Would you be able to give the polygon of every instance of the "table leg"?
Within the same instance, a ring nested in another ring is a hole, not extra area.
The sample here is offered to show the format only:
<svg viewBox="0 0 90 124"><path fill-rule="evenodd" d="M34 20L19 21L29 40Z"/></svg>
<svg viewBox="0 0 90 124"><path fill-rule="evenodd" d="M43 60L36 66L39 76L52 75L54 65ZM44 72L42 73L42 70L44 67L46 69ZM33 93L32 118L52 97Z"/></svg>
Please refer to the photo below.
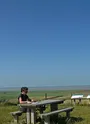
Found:
<svg viewBox="0 0 90 124"><path fill-rule="evenodd" d="M79 99L79 105L81 103L81 99Z"/></svg>
<svg viewBox="0 0 90 124"><path fill-rule="evenodd" d="M59 110L58 109L58 104L54 104L56 103L50 105L51 111ZM54 114L56 115L52 115L50 119L51 120L57 121L58 119L58 114Z"/></svg>
<svg viewBox="0 0 90 124"><path fill-rule="evenodd" d="M36 109L35 108L31 108L31 124L36 124Z"/></svg>
<svg viewBox="0 0 90 124"><path fill-rule="evenodd" d="M49 117L45 117L44 120L44 124L50 124L50 117L48 116Z"/></svg>
<svg viewBox="0 0 90 124"><path fill-rule="evenodd" d="M31 124L30 121L30 110L31 109L27 108L27 114L26 112L27 116L27 124Z"/></svg>
<svg viewBox="0 0 90 124"><path fill-rule="evenodd" d="M51 106L51 111L57 110L58 108L58 104L51 104L50 108Z"/></svg>
<svg viewBox="0 0 90 124"><path fill-rule="evenodd" d="M76 103L76 99L74 99L74 106Z"/></svg>

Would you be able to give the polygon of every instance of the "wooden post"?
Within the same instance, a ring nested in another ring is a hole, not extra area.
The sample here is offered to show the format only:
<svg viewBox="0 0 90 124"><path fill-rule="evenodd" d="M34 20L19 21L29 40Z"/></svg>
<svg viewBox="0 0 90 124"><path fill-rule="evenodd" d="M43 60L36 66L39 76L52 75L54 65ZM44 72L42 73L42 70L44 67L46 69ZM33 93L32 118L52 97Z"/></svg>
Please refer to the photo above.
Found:
<svg viewBox="0 0 90 124"><path fill-rule="evenodd" d="M30 110L31 109L27 108L27 124L30 124Z"/></svg>
<svg viewBox="0 0 90 124"><path fill-rule="evenodd" d="M12 117L14 117L14 124L18 124L19 117L16 115Z"/></svg>
<svg viewBox="0 0 90 124"><path fill-rule="evenodd" d="M70 112L68 112L70 111L66 112L66 117L69 118L70 118Z"/></svg>
<svg viewBox="0 0 90 124"><path fill-rule="evenodd" d="M31 108L31 124L36 124L36 109L35 108Z"/></svg>
<svg viewBox="0 0 90 124"><path fill-rule="evenodd" d="M81 98L79 98L79 105L81 102Z"/></svg>
<svg viewBox="0 0 90 124"><path fill-rule="evenodd" d="M44 124L50 124L50 118L51 117L48 116L44 117Z"/></svg>
<svg viewBox="0 0 90 124"><path fill-rule="evenodd" d="M43 113L43 110L41 105L40 110L40 114Z"/></svg>
<svg viewBox="0 0 90 124"><path fill-rule="evenodd" d="M47 93L45 93L45 101L47 98Z"/></svg>
<svg viewBox="0 0 90 124"><path fill-rule="evenodd" d="M76 99L72 99L74 100L74 106L76 103Z"/></svg>

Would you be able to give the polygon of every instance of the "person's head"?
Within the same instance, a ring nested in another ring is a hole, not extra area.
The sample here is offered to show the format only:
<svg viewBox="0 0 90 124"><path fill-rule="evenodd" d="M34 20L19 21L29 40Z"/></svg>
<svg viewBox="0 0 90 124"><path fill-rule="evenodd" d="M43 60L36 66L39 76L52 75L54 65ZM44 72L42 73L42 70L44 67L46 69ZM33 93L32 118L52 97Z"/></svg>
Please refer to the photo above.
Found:
<svg viewBox="0 0 90 124"><path fill-rule="evenodd" d="M22 87L21 90L22 93L27 94L28 92L28 88L26 87Z"/></svg>

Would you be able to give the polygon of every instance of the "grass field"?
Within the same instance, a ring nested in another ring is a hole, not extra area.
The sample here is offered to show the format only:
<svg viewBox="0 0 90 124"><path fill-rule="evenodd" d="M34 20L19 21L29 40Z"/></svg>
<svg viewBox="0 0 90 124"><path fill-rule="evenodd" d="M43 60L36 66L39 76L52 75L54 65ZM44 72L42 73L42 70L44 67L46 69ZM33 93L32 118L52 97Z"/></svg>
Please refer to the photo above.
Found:
<svg viewBox="0 0 90 124"><path fill-rule="evenodd" d="M33 98L40 100L38 99L44 99L45 95L46 92L48 96L48 97L57 96L61 96L57 98L60 99L64 98L62 97L66 98L65 102L64 104L59 106L61 108L63 108L67 106L74 106L74 109L72 113L71 114L71 120L70 124L90 124L90 107L88 103L88 100L83 100L81 104L80 105L76 104L76 105L71 104L71 99L70 101L71 94L77 93L84 94L84 96L87 96L89 93L89 91L85 90L86 91L82 90L68 91L61 91L57 90L59 91L35 91L29 92L29 97L30 95L32 99ZM10 91L4 92L5 91L1 92L0 93L0 124L11 124L12 121L13 123L13 119L11 115L10 116L10 112L17 110L18 110L18 108L16 104L17 102L17 98L19 94L19 92L17 91L13 91L15 92ZM66 123L65 120L65 115L66 114L62 113L60 118L59 121L60 124L64 124ZM25 124L25 116L24 114L21 118L20 116L20 120L22 124ZM47 109L46 111L49 111L49 105Z"/></svg>

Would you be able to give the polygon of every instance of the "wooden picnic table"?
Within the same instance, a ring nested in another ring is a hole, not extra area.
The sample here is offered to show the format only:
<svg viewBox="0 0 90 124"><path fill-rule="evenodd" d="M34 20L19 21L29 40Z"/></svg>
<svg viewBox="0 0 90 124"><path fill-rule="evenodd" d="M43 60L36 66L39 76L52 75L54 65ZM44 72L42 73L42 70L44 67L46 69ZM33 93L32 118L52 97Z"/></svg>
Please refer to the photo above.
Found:
<svg viewBox="0 0 90 124"><path fill-rule="evenodd" d="M48 105L49 103L51 110L51 111L58 110L58 104L60 104L64 102L64 100L60 100L48 99L49 100L44 100L36 102L30 103L20 104L21 107L26 108L27 108L26 116L27 120L27 124L36 124L36 108L43 105Z"/></svg>

